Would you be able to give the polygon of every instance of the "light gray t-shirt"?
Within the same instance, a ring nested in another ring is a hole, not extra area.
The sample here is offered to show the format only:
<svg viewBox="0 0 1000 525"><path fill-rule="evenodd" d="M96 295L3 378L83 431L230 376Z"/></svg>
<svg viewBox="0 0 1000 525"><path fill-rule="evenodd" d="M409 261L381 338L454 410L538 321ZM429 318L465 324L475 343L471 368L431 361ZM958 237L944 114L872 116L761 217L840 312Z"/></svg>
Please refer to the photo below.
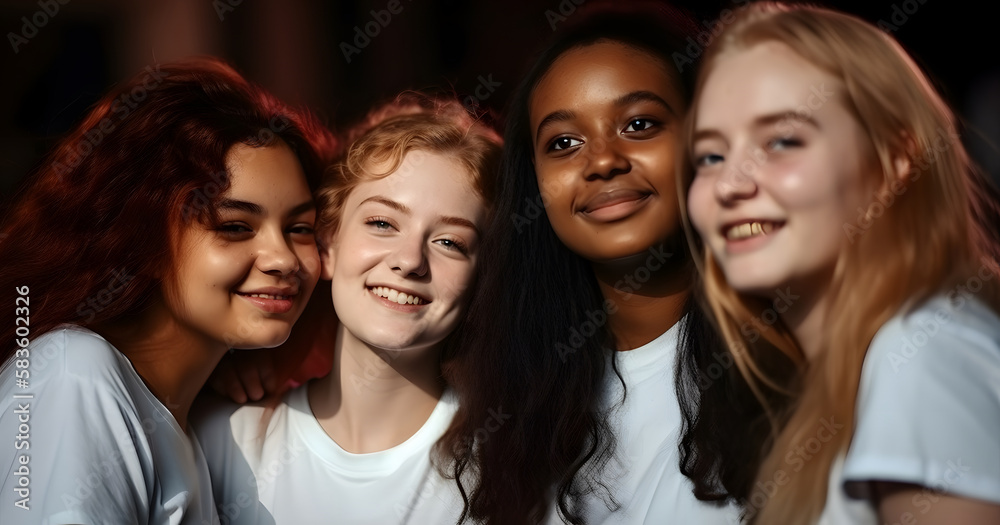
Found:
<svg viewBox="0 0 1000 525"><path fill-rule="evenodd" d="M831 471L831 489L821 524L878 524L876 510L869 500L868 481L879 480L914 484L931 489L913 498L917 522L921 512L928 512L938 492L1000 504L1000 317L972 295L952 294L952 298L936 296L908 315L896 315L878 331L865 357L858 396L855 432L845 460Z"/></svg>
<svg viewBox="0 0 1000 525"><path fill-rule="evenodd" d="M26 368L9 359L0 370L0 522L5 525L80 524L202 525L219 523L213 504L207 465L194 434L185 434L167 408L149 390L126 357L96 333L77 326L64 325L33 340L28 348ZM17 371L29 370L26 384L18 381ZM25 359L23 352L14 359Z"/></svg>

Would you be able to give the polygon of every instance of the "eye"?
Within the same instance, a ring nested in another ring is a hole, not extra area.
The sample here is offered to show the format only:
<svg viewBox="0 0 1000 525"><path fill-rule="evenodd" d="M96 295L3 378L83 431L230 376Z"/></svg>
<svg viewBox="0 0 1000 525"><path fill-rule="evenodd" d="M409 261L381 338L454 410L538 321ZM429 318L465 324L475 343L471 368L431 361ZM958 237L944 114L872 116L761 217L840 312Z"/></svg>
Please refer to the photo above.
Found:
<svg viewBox="0 0 1000 525"><path fill-rule="evenodd" d="M312 225L304 224L298 224L290 227L288 230L289 233L301 235L314 235L315 233L314 227Z"/></svg>
<svg viewBox="0 0 1000 525"><path fill-rule="evenodd" d="M777 137L767 142L767 148L773 151L780 151L801 146L803 145L801 140L791 137Z"/></svg>
<svg viewBox="0 0 1000 525"><path fill-rule="evenodd" d="M696 156L694 160L694 164L695 168L699 168L708 167L718 164L722 163L724 161L724 157L720 155L712 153L708 153L710 154L705 154Z"/></svg>
<svg viewBox="0 0 1000 525"><path fill-rule="evenodd" d="M435 242L443 246L449 250L457 251L463 254L468 254L468 248L466 244L461 241L454 239L440 239Z"/></svg>
<svg viewBox="0 0 1000 525"><path fill-rule="evenodd" d="M230 240L239 240L250 237L254 232L250 226L244 223L238 222L231 222L218 225L214 229L220 235Z"/></svg>
<svg viewBox="0 0 1000 525"><path fill-rule="evenodd" d="M370 226L377 231L382 232L387 232L396 228L394 226L386 217L372 217L365 220L365 224Z"/></svg>
<svg viewBox="0 0 1000 525"><path fill-rule="evenodd" d="M623 129L623 133L634 133L648 131L659 123L649 118L634 118L628 122L628 125Z"/></svg>
<svg viewBox="0 0 1000 525"><path fill-rule="evenodd" d="M577 139L569 137L558 137L551 142L549 146L549 151L559 151L564 150L581 145L583 142Z"/></svg>

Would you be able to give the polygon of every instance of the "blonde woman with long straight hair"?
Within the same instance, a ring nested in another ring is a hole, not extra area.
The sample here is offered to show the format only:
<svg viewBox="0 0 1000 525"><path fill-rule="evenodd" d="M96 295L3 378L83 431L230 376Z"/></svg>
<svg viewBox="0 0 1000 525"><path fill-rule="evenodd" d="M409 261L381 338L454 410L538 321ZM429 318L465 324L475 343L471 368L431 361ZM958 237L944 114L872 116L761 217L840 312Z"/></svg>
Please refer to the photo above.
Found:
<svg viewBox="0 0 1000 525"><path fill-rule="evenodd" d="M843 523L1000 523L1000 316L996 194L973 169L959 138L953 114L912 60L892 38L855 17L819 8L764 3L744 9L707 50L688 123L682 184L688 189L687 210L696 231L708 303L729 345L732 363L768 410L773 431L758 467L753 492L742 501L749 521L766 524ZM800 372L784 380L766 372L791 361Z"/></svg>

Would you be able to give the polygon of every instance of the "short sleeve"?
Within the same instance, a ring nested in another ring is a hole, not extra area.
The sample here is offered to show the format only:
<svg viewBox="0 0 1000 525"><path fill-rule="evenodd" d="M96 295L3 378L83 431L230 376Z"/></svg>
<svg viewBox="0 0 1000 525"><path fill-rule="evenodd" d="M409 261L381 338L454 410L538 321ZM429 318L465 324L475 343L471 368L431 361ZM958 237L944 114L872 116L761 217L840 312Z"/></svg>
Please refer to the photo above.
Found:
<svg viewBox="0 0 1000 525"><path fill-rule="evenodd" d="M865 482L876 480L910 483L965 497L1000 503L1000 333L1000 319L977 300L960 297L954 302L938 296L908 316L894 318L877 333L866 356L859 390L856 426L844 469L845 490L853 497L868 498Z"/></svg>
<svg viewBox="0 0 1000 525"><path fill-rule="evenodd" d="M259 452L256 448L244 452L237 443L237 434L244 430L252 436L263 437L261 427L263 409L257 404L239 405L210 392L204 392L197 399L190 419L204 451L212 481L213 497L221 516L226 518L225 522L234 525L275 525L275 520L260 501L257 475L251 466L260 464ZM272 480L277 474L271 473Z"/></svg>
<svg viewBox="0 0 1000 525"><path fill-rule="evenodd" d="M0 435L11 438L20 433L27 435L23 448L4 447L0 454L0 470L4 470L0 499L5 524L74 523L85 524L146 523L148 514L141 509L148 507L143 473L133 437L137 435L134 421L130 421L130 410L111 372L107 376L87 377L69 372L63 355L52 353L47 360L42 352L37 352L38 358L33 361L30 390L13 390L13 372L7 365L0 375L0 389L4 396L0 403L5 409L0 415ZM66 338L66 333L51 333L46 343L61 343L63 351L66 343L52 340L57 337ZM15 393L32 397L14 399ZM95 339L87 344L102 344Z"/></svg>

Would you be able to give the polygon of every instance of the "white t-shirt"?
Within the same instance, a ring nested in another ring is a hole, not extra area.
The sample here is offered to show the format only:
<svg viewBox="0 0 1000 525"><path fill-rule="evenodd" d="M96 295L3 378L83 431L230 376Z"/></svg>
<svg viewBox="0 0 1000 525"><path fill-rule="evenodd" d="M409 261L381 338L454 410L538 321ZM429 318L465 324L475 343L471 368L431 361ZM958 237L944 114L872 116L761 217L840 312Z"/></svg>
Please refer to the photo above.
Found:
<svg viewBox="0 0 1000 525"><path fill-rule="evenodd" d="M679 443L682 418L674 384L680 330L686 322L686 317L652 341L642 347L617 353L618 368L627 386L625 401L621 404L623 391L618 377L609 370L604 392L605 406L619 405L610 412L610 421L617 438L616 457L605 468L601 478L611 488L614 499L621 507L615 511L610 510L598 494L590 494L584 501L584 516L588 525L609 524L647 524L651 525L692 524L705 525L738 523L738 509L734 506L721 507L695 499L692 482L679 471ZM549 524L562 523L554 509L549 516Z"/></svg>
<svg viewBox="0 0 1000 525"><path fill-rule="evenodd" d="M910 483L954 495L1000 504L1000 317L974 297L955 294L952 301L943 296L936 296L907 316L896 315L878 331L865 357L857 403L856 427L840 477L832 470L831 491L821 524L878 524L876 512L868 499L867 481L876 480ZM917 520L929 510L935 494L930 492L913 497Z"/></svg>
<svg viewBox="0 0 1000 525"><path fill-rule="evenodd" d="M410 524L414 525L455 523L462 511L462 501L455 482L441 477L430 461L431 448L447 429L457 408L457 399L451 391L446 391L426 422L413 436L395 447L374 453L357 454L344 451L320 426L309 405L306 384L288 393L270 415L265 427L265 408L255 404L239 406L214 397L205 399L197 417L196 427L208 457L219 515L228 524Z"/></svg>
<svg viewBox="0 0 1000 525"><path fill-rule="evenodd" d="M29 347L27 388L18 384L15 372L23 369L8 360L0 371L0 487L0 514L3 525L28 524L106 524L190 525L217 524L206 462L194 434L186 435L167 408L149 391L126 357L100 336L79 326L65 325L34 339Z"/></svg>

